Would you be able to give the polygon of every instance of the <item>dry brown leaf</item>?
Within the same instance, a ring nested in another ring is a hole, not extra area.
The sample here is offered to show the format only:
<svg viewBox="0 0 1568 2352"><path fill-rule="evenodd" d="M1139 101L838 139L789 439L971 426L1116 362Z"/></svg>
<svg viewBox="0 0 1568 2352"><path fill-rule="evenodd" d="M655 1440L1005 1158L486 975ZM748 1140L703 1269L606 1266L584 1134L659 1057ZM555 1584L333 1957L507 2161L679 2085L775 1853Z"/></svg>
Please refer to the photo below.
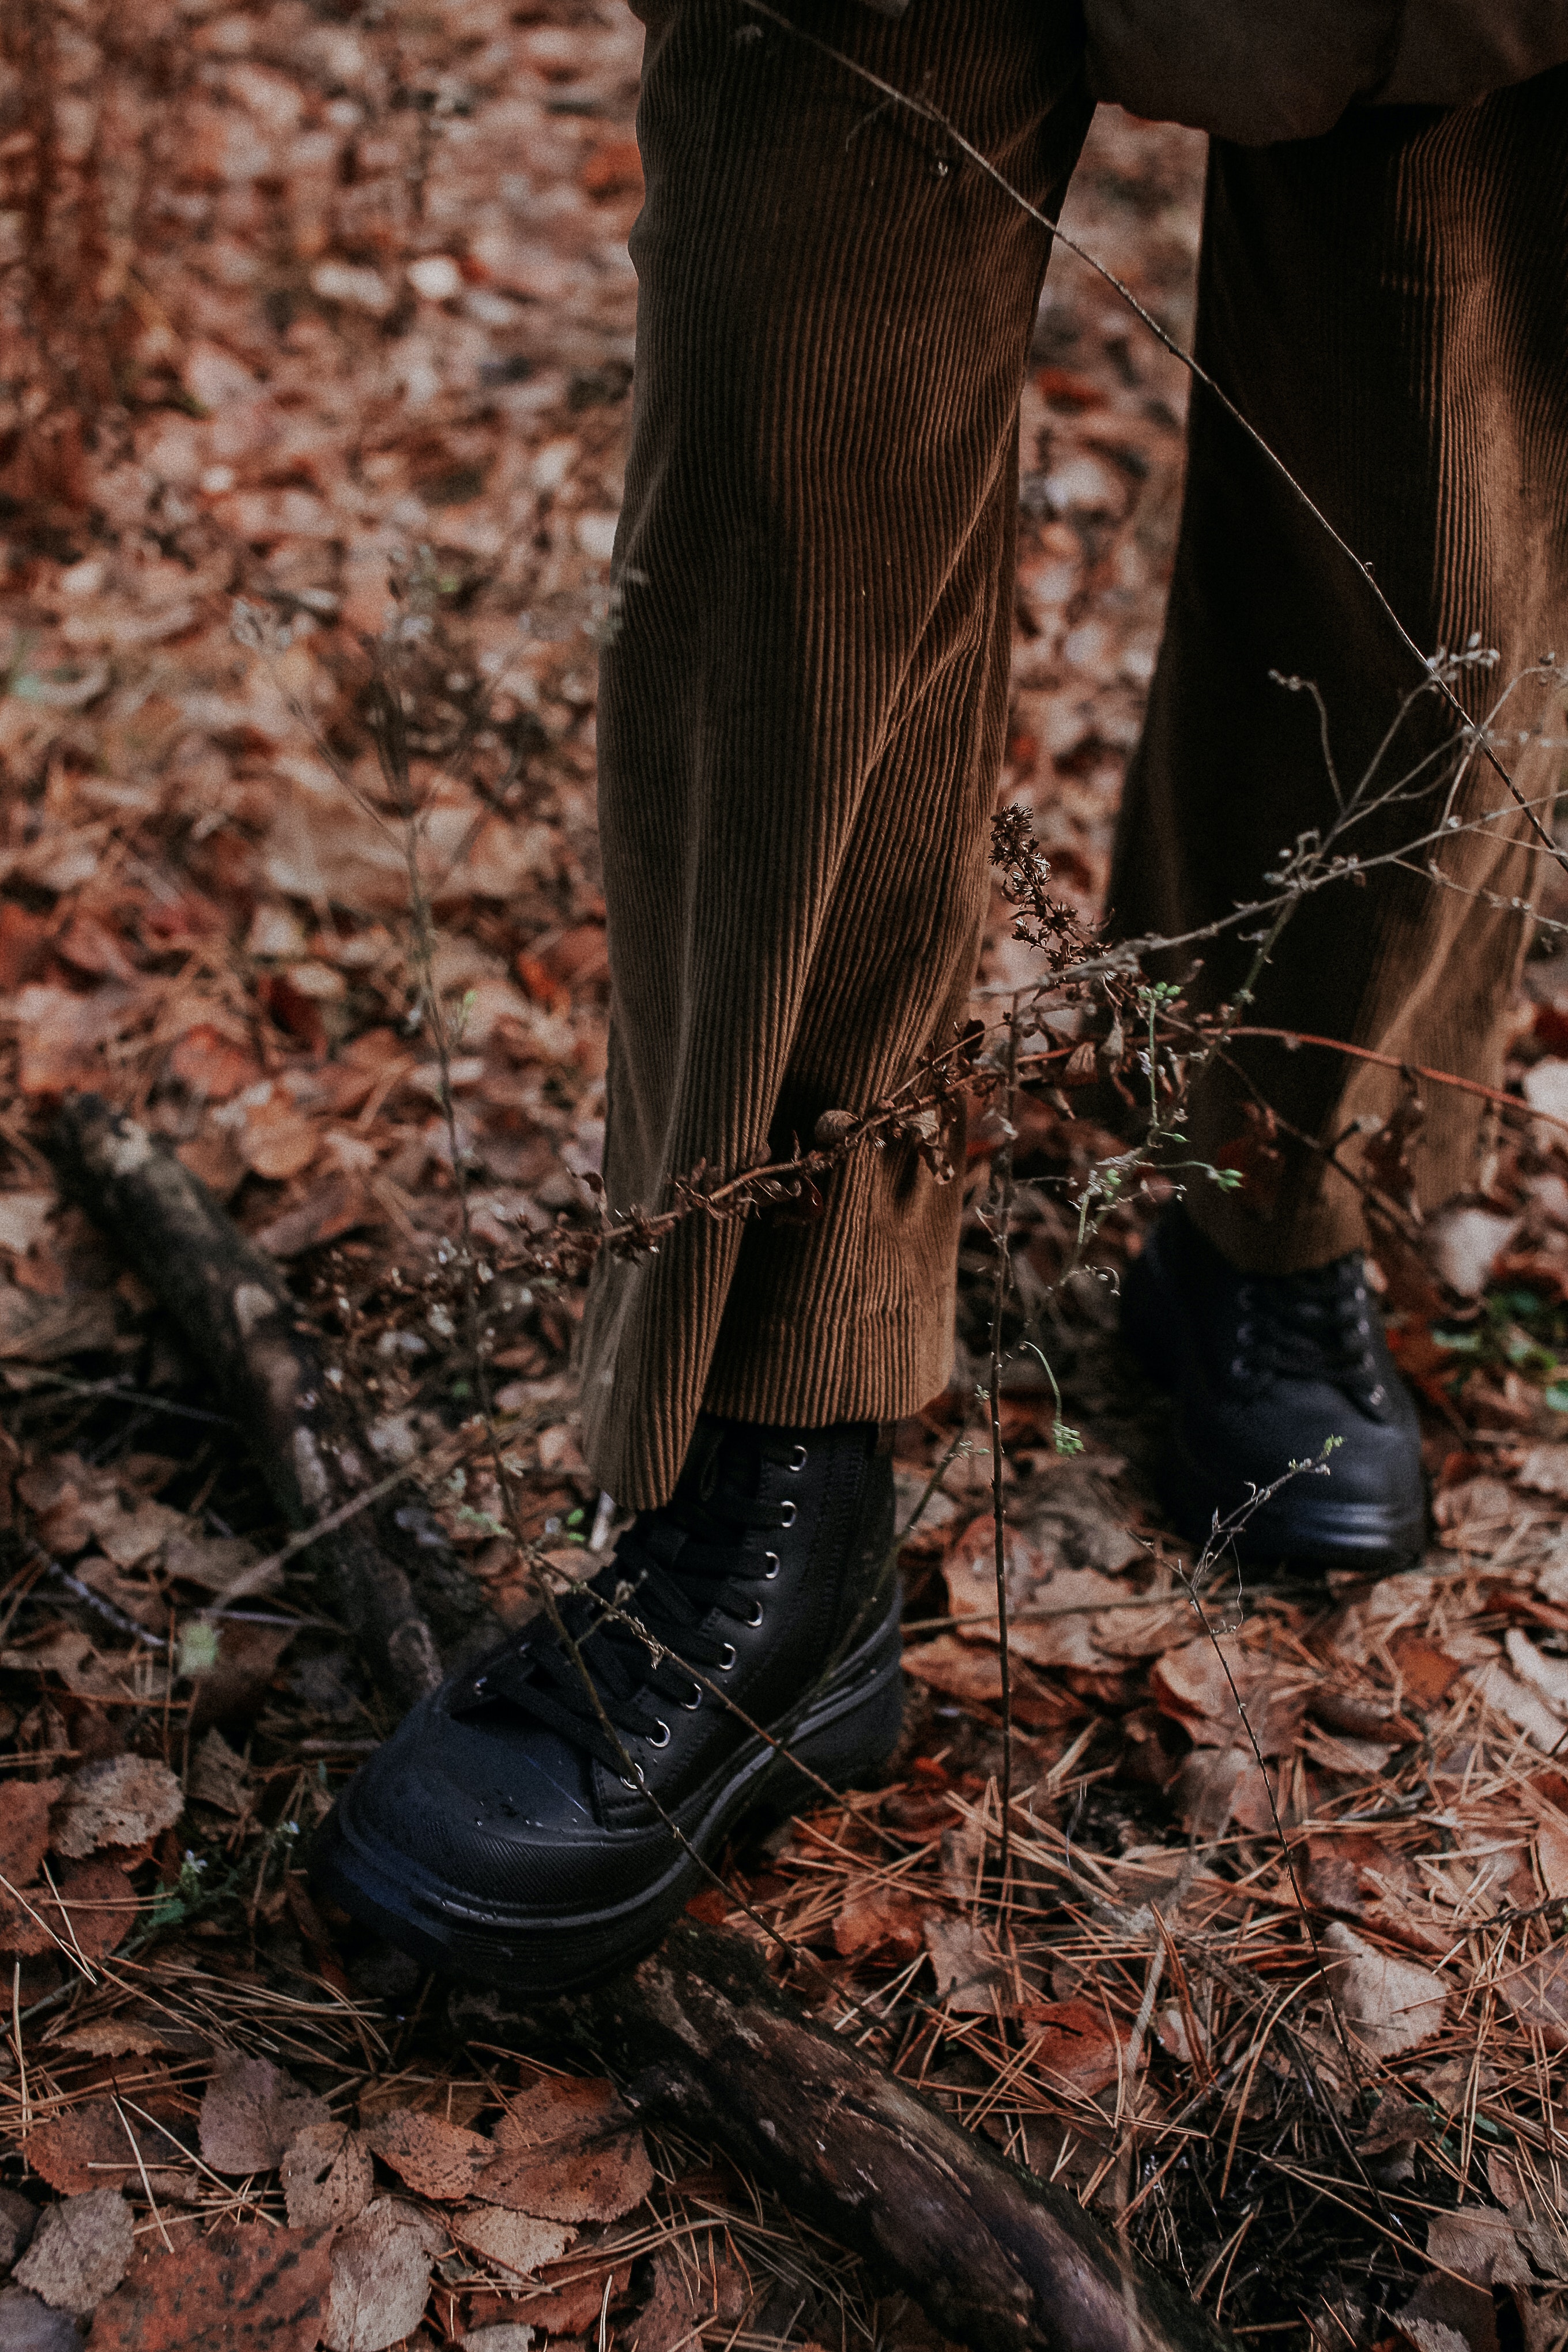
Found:
<svg viewBox="0 0 1568 2352"><path fill-rule="evenodd" d="M834 1921L833 1938L836 1950L846 1959L858 1959L878 1952L903 1964L924 1948L923 1919L924 1906L915 1895L901 1888L873 1885L847 1902Z"/></svg>
<svg viewBox="0 0 1568 2352"><path fill-rule="evenodd" d="M1568 2049L1568 1948L1556 1944L1542 1954L1499 1978L1496 1988L1522 2026L1540 2032L1548 2050Z"/></svg>
<svg viewBox="0 0 1568 2352"><path fill-rule="evenodd" d="M281 2158L280 2169L287 2214L290 2227L312 2231L339 2225L354 2219L369 2200L374 2184L373 2166L363 2139L342 2123L330 2122L307 2125L296 2137Z"/></svg>
<svg viewBox="0 0 1568 2352"><path fill-rule="evenodd" d="M1237 1693L1246 1704L1250 1725L1261 1753L1268 1758L1289 1752L1298 1738L1305 1706L1306 1684L1290 1685L1279 1676L1271 1676L1267 1665L1233 1635L1202 1636L1163 1653L1150 1674L1150 1693L1155 1705L1179 1720L1196 1744L1226 1748L1235 1745L1241 1727Z"/></svg>
<svg viewBox="0 0 1568 2352"><path fill-rule="evenodd" d="M15 2189L0 2188L0 2268L9 2269L27 2244L37 2223L37 2209L32 2201Z"/></svg>
<svg viewBox="0 0 1568 2352"><path fill-rule="evenodd" d="M402 2199L385 2196L373 2200L357 2218L338 2232L332 2246L331 2301L321 2340L330 2352L381 2352L411 2334L422 2319L434 2257L447 2242L447 2233L433 2219Z"/></svg>
<svg viewBox="0 0 1568 2352"><path fill-rule="evenodd" d="M54 1780L37 1782L7 1782L0 1828L0 1874L16 1888L28 1887L36 1878L49 1841L49 1811L60 1794L61 1784ZM11 1918L11 1900L0 1888L0 1924Z"/></svg>
<svg viewBox="0 0 1568 2352"><path fill-rule="evenodd" d="M456 2201L471 2194L479 2178L495 2159L495 2146L482 2135L453 2124L437 2115L397 2108L376 2118L365 2133L365 2143L416 2193L439 2200Z"/></svg>
<svg viewBox="0 0 1568 2352"><path fill-rule="evenodd" d="M187 1795L231 1814L242 1817L249 1806L250 1769L215 1727L205 1732L192 1758L187 1781Z"/></svg>
<svg viewBox="0 0 1568 2352"><path fill-rule="evenodd" d="M449 2219L452 2233L462 2244L481 2255L486 2262L518 2282L531 2276L542 2265L560 2259L574 2241L576 2232L569 2227L495 2205L477 2205L462 2209Z"/></svg>
<svg viewBox="0 0 1568 2352"><path fill-rule="evenodd" d="M1091 2095L1116 2081L1121 2063L1106 2011L1085 2000L1070 1999L1062 2002L1031 2005L1021 2013L1029 2032L1029 2060L1048 2078L1053 2078L1080 2095Z"/></svg>
<svg viewBox="0 0 1568 2352"><path fill-rule="evenodd" d="M331 2267L329 2235L255 2224L183 2240L175 2252L152 2251L138 2260L123 2284L97 2312L87 2352L313 2352L321 2338L331 2291Z"/></svg>
<svg viewBox="0 0 1568 2352"><path fill-rule="evenodd" d="M89 1961L99 1959L118 1948L134 1926L139 1904L130 1880L120 1865L105 1857L70 1864L55 1874L58 1902L46 1888L31 1890L28 1897L40 1919L68 1950L78 1952Z"/></svg>
<svg viewBox="0 0 1568 2352"><path fill-rule="evenodd" d="M1002 1964L994 1948L980 1929L966 1918L931 1914L922 1922L923 1939L936 1975L937 1996L959 2014L994 2014L997 1992L1004 1980Z"/></svg>
<svg viewBox="0 0 1568 2352"><path fill-rule="evenodd" d="M148 2054L170 2047L160 2029L147 2021L117 2014L67 2031L58 2037L61 2046L93 2056L110 2057Z"/></svg>
<svg viewBox="0 0 1568 2352"><path fill-rule="evenodd" d="M667 2247L654 2255L652 2292L637 2322L637 2352L675 2352L675 2347L700 2345L705 2326L721 2326L728 2336L736 2331L748 2302L747 2284L737 2264L725 2257L701 2263L695 2270Z"/></svg>
<svg viewBox="0 0 1568 2352"><path fill-rule="evenodd" d="M104 2185L107 2167L134 2166L125 2126L112 2101L100 2098L79 2105L31 2132L22 2145L28 2164L48 2185L65 2196L78 2195Z"/></svg>
<svg viewBox="0 0 1568 2352"><path fill-rule="evenodd" d="M130 2207L116 2188L99 2187L43 2208L29 2248L15 2266L15 2278L50 2305L82 2316L90 2312L121 2283L133 2251L133 2221Z"/></svg>
<svg viewBox="0 0 1568 2352"><path fill-rule="evenodd" d="M493 2145L500 2152L475 2184L475 2194L487 2201L523 2212L574 2223L616 2220L643 2200L653 2186L653 2174L640 2131L629 2126L627 2112L610 2084L568 2077L543 2077L516 2095L495 2126Z"/></svg>
<svg viewBox="0 0 1568 2352"><path fill-rule="evenodd" d="M304 2127L331 2121L326 2102L302 2087L270 2062L230 2051L222 2053L203 2097L198 2125L203 2158L218 2172L240 2176L277 2168L292 2141Z"/></svg>
<svg viewBox="0 0 1568 2352"><path fill-rule="evenodd" d="M53 1845L62 1855L79 1860L106 1845L127 1847L142 1845L177 1821L184 1809L184 1797L176 1776L162 1761L128 1754L84 1766L71 1777L54 1824Z"/></svg>
<svg viewBox="0 0 1568 2352"><path fill-rule="evenodd" d="M910 1645L903 1653L903 1671L931 1688L967 1706L998 1706L1001 1698L1000 1665L996 1649L942 1633L931 1641ZM1089 1711L1073 1692L1042 1684L1021 1665L1013 1674L1013 1705L1015 1718L1030 1729L1045 1730L1079 1720Z"/></svg>
<svg viewBox="0 0 1568 2352"><path fill-rule="evenodd" d="M1393 2057L1433 2039L1443 2028L1447 1989L1441 1977L1411 1962L1384 1956L1337 1920L1325 1928L1321 1940L1325 1949L1335 1956L1327 1966L1334 1993L1350 2030L1380 2057Z"/></svg>

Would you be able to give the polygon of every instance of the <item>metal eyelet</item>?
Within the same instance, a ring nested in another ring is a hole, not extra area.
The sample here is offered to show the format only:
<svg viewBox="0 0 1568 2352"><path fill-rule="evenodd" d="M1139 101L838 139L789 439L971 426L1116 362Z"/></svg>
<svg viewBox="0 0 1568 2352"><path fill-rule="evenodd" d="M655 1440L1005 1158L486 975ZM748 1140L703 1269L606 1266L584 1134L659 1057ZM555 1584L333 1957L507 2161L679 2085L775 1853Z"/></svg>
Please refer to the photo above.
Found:
<svg viewBox="0 0 1568 2352"><path fill-rule="evenodd" d="M787 1500L780 1506L781 1511L788 1515L781 1519L781 1526L786 1529L794 1526L797 1514L797 1507L793 1500Z"/></svg>
<svg viewBox="0 0 1568 2352"><path fill-rule="evenodd" d="M769 1551L763 1556L767 1564L764 1572L765 1580L771 1581L775 1580L780 1572L780 1558L776 1553Z"/></svg>
<svg viewBox="0 0 1568 2352"><path fill-rule="evenodd" d="M790 1473L795 1474L804 1468L808 1458L807 1448L803 1444L797 1444L794 1449L787 1467Z"/></svg>
<svg viewBox="0 0 1568 2352"><path fill-rule="evenodd" d="M657 1721L657 1731L663 1736L655 1738L653 1731L643 1734L646 1743L657 1749L661 1749L668 1745L671 1737L668 1726L660 1719Z"/></svg>
<svg viewBox="0 0 1568 2352"><path fill-rule="evenodd" d="M696 1711L700 1706L703 1695L701 1685L698 1685L694 1686L694 1696L689 1699L678 1702L685 1711Z"/></svg>
<svg viewBox="0 0 1568 2352"><path fill-rule="evenodd" d="M716 1669L720 1674L728 1674L736 1664L737 1653L733 1644L726 1643L723 1653Z"/></svg>
<svg viewBox="0 0 1568 2352"><path fill-rule="evenodd" d="M752 1605L753 1613L744 1621L750 1629L756 1630L762 1626L764 1617L764 1613L762 1602L753 1598Z"/></svg>

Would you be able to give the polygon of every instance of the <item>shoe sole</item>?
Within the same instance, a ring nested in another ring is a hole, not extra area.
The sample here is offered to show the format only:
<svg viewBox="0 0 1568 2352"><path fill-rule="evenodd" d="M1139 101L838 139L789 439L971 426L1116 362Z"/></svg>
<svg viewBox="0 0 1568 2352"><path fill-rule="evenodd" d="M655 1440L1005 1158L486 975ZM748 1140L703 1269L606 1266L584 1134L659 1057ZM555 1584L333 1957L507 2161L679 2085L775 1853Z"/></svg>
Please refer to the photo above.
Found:
<svg viewBox="0 0 1568 2352"><path fill-rule="evenodd" d="M753 1736L730 1761L718 1783L669 1811L686 1839L661 1876L627 1901L570 1916L479 1904L453 1891L355 1828L352 1783L314 1841L310 1873L313 1891L434 1970L521 1994L552 1994L582 1986L638 1958L653 1946L708 1875L700 1864L747 1815L763 1807L786 1818L821 1780L839 1789L882 1770L896 1747L902 1723L902 1670L899 1605L897 1600L876 1633L815 1693L794 1727L774 1734L790 1755Z"/></svg>
<svg viewBox="0 0 1568 2352"><path fill-rule="evenodd" d="M1421 1557L1427 1535L1425 1509L1414 1516L1375 1504L1350 1503L1300 1494L1301 1480L1292 1480L1276 1505L1264 1505L1224 1544L1223 1554L1252 1566L1291 1561L1323 1568L1342 1566L1386 1574ZM1181 1386L1182 1350L1171 1344L1168 1331L1176 1319L1158 1276L1146 1269L1141 1282L1131 1273L1123 1286L1121 1338L1153 1385L1171 1394ZM1173 1424L1156 1470L1156 1480L1176 1531L1188 1542L1202 1548L1210 1539L1216 1500L1226 1489L1187 1450ZM1246 1497L1238 1494L1226 1511L1242 1507Z"/></svg>

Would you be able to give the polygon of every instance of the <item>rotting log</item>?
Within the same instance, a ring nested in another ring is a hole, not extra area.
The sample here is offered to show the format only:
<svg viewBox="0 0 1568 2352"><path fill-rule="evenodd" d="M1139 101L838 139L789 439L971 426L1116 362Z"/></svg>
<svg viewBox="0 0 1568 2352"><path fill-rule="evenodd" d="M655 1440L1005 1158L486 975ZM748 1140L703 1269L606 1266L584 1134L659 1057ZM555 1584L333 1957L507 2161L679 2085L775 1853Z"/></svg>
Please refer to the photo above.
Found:
<svg viewBox="0 0 1568 2352"><path fill-rule="evenodd" d="M452 1995L455 2029L512 2023L550 2043L575 2038L614 2063L638 2113L706 2137L865 2259L878 2284L910 2294L944 2335L986 2352L1236 2352L1231 2339L1063 2191L1017 2168L855 2046L816 2024L742 1941L681 1922L657 1954L605 1983L520 2012L490 1992ZM163 1305L241 1429L282 1515L297 1528L313 1526L374 1483L365 1435L275 1266L247 1242L219 1204L167 1148L93 1097L65 1103L51 1144L65 1181ZM408 1573L378 1540L367 1509L312 1547L326 1595L378 1683L405 1706L435 1685L442 1662ZM478 1590L448 1552L439 1599L467 1643L490 1622Z"/></svg>
<svg viewBox="0 0 1568 2352"><path fill-rule="evenodd" d="M214 1196L164 1144L91 1095L63 1103L49 1144L64 1183L158 1298L241 1432L282 1517L297 1532L356 1501L376 1481L379 1469L358 1413L274 1264L247 1242ZM347 1631L363 1664L389 1699L404 1709L437 1685L445 1668L500 1633L482 1595L426 1513L395 1517L406 1496L393 1496L380 1511L368 1507L318 1540L308 1554L327 1606Z"/></svg>
<svg viewBox="0 0 1568 2352"><path fill-rule="evenodd" d="M617 1979L526 2014L534 2033L571 2033L612 2061L639 2114L715 2144L804 2215L862 2255L879 2286L911 2295L945 2336L987 2352L1236 2352L1232 2339L1061 2189L1016 2167L847 2040L828 2032L773 1981L744 1942L681 1922L657 1953ZM452 2007L458 2030L468 2002L484 2009L494 1995L456 1995Z"/></svg>

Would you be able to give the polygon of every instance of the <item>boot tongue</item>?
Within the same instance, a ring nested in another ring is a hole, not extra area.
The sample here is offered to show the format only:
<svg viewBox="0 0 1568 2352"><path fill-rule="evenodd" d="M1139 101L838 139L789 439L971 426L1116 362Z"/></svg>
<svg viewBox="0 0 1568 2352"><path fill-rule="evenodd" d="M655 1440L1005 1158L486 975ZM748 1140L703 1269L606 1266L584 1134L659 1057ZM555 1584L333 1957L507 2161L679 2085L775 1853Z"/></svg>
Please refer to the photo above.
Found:
<svg viewBox="0 0 1568 2352"><path fill-rule="evenodd" d="M705 1546L733 1546L743 1535L742 1525L724 1512L722 1499L727 1492L749 1500L755 1497L761 1466L758 1448L736 1431L703 1418L669 1505L648 1516L642 1541L667 1566L673 1562L681 1537Z"/></svg>

